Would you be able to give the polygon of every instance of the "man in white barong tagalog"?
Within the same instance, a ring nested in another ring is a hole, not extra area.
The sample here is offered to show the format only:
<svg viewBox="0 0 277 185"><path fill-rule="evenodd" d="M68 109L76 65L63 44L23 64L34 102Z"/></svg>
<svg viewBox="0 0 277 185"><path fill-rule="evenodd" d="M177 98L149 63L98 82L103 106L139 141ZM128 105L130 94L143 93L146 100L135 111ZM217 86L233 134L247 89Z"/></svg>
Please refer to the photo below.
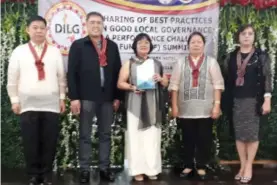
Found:
<svg viewBox="0 0 277 185"><path fill-rule="evenodd" d="M46 185L51 184L52 176L53 163L55 156L58 136L59 134L59 123L60 113L65 112L65 97L66 81L63 61L62 56L58 48L47 44L46 40L47 22L42 16L32 16L28 22L26 30L30 38L29 42L15 48L11 55L8 68L7 87L8 94L11 102L12 111L20 117L20 125L27 173L30 177L29 185L34 185L41 184Z"/></svg>

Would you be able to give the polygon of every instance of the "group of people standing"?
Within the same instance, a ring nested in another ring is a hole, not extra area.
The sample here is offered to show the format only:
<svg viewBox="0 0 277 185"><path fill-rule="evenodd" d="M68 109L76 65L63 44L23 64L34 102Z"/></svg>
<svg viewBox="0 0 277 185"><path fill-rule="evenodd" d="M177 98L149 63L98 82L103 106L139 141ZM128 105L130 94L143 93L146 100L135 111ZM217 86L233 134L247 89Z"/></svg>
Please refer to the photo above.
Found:
<svg viewBox="0 0 277 185"><path fill-rule="evenodd" d="M32 17L28 23L27 32L30 38L29 43L18 46L11 55L8 70L8 79L7 88L14 113L20 115L20 121L27 172L30 176L30 185L51 183L52 166L55 155L59 131L59 114L65 111L65 98L67 93L70 100L70 108L72 113L80 116L79 135L79 148L80 182L85 183L90 181L91 132L93 116L97 117L99 137L99 166L101 178L110 181L115 181L115 175L109 168L110 162L109 158L111 146L111 127L113 120L113 112L119 108L120 103L124 100L127 108L127 154L129 174L137 181L143 181L146 175L150 180L156 180L162 171L161 148L161 125L163 120L164 98L163 90L166 88L171 92L172 116L177 119L182 132L184 148L184 168L179 176L183 178L189 178L195 171L202 180L207 178L206 166L209 162L212 143L212 129L213 123L221 114L221 107L229 107L224 110L229 117L234 127L237 148L241 163L241 167L235 179L247 184L252 179L252 166L258 147L260 118L270 112L271 106L271 79L270 60L267 54L254 46L255 36L255 29L250 25L243 26L238 32L237 38L240 47L227 56L222 70L215 59L205 54L205 38L200 32L194 32L188 38L189 54L180 58L176 63L169 81L164 73L161 62L151 57L150 54L154 47L150 37L144 33L138 34L133 42L134 55L121 65L120 53L116 43L103 37L104 17L98 12L87 13L87 28L88 36L74 41L70 49L68 60L68 70L66 75L61 55L58 49L46 43L46 20L39 16ZM151 89L139 89L137 83L138 71L141 65L146 63L153 63L155 87ZM221 101L225 96L228 101L224 101L227 106L222 106Z"/></svg>

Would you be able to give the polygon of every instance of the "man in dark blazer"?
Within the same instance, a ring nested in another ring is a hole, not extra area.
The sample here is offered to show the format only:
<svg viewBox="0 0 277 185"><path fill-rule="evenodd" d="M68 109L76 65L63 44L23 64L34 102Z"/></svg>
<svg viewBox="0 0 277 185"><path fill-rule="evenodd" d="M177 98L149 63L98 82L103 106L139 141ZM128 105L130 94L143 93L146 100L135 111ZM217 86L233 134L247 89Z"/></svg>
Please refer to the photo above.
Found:
<svg viewBox="0 0 277 185"><path fill-rule="evenodd" d="M71 112L76 115L80 114L80 120L79 159L81 171L80 178L80 182L85 183L89 182L90 176L90 159L92 150L91 145L91 140L92 118L96 115L98 124L99 142L99 159L100 177L105 180L114 181L114 175L109 169L110 162L111 138L111 127L113 120L113 110L117 111L118 107L123 96L117 88L117 82L119 73L121 66L121 61L117 44L110 40L103 37L104 18L99 12L92 12L87 15L87 28L88 36L80 39L73 42L70 49L68 61L68 72L67 74L69 97L71 101Z"/></svg>

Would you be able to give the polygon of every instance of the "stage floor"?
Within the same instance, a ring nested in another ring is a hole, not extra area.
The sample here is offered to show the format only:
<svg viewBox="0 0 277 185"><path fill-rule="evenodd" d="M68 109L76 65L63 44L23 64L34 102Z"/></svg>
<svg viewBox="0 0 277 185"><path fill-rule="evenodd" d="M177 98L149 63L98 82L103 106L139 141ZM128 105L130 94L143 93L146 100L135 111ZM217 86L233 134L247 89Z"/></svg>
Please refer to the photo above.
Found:
<svg viewBox="0 0 277 185"><path fill-rule="evenodd" d="M126 172L122 171L117 173L117 177L114 183L101 182L98 175L97 171L93 170L91 174L91 180L90 185L127 185L131 184L155 185L230 185L241 184L234 181L233 178L234 175L237 170L237 166L233 166L223 173L216 173L210 176L210 180L203 182L196 179L189 180L183 180L178 177L172 170L164 170L162 174L159 176L159 180L155 181L151 181L147 180L143 182L133 182ZM255 167L253 180L251 184L254 185L277 185L277 170L268 168ZM27 185L27 179L23 170L2 169L1 182L2 185ZM55 175L53 185L79 185L77 172L67 172L61 176L59 175Z"/></svg>

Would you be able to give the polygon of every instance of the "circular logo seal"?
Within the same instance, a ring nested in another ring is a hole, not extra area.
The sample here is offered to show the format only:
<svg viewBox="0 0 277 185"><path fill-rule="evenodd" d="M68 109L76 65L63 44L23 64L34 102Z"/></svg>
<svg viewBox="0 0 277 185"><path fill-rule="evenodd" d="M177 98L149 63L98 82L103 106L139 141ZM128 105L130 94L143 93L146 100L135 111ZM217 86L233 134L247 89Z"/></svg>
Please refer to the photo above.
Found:
<svg viewBox="0 0 277 185"><path fill-rule="evenodd" d="M87 33L85 28L86 20L86 12L77 4L72 2L64 1L53 5L47 12L45 16L47 23L48 23L47 28L47 34L46 38L49 44L54 45L61 50L62 55L68 55L69 49L73 41L80 38L84 37Z"/></svg>

